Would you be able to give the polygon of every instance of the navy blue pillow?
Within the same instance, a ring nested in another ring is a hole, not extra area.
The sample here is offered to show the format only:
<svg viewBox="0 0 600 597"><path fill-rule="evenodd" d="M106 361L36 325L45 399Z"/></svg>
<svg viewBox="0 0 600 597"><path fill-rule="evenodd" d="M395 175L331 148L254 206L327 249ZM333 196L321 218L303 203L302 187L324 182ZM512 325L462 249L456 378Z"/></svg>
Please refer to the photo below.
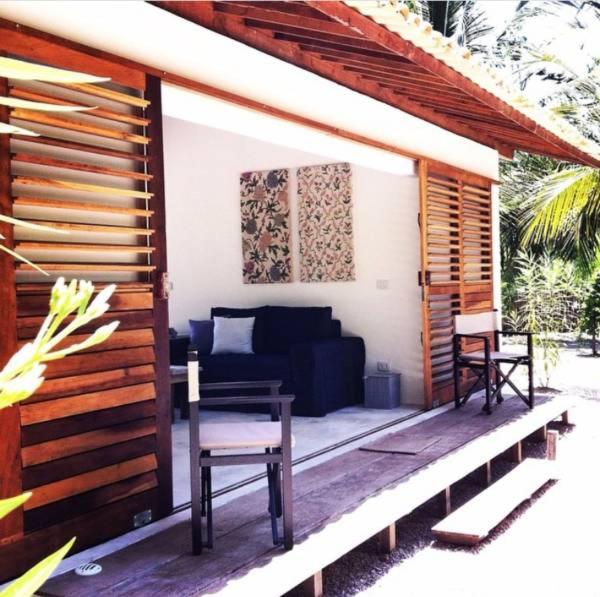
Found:
<svg viewBox="0 0 600 597"><path fill-rule="evenodd" d="M253 333L253 349L254 353L266 353L266 327L265 314L267 307L247 308L212 307L211 312L211 318L217 317L244 318L255 317Z"/></svg>
<svg viewBox="0 0 600 597"><path fill-rule="evenodd" d="M292 345L299 343L331 338L333 330L331 307L295 307L269 306L267 314L267 348L270 352L279 353L287 352Z"/></svg>
<svg viewBox="0 0 600 597"><path fill-rule="evenodd" d="M210 355L213 347L213 340L214 322L211 320L204 320L200 321L194 320L189 320L190 330L190 343L196 347L199 355Z"/></svg>

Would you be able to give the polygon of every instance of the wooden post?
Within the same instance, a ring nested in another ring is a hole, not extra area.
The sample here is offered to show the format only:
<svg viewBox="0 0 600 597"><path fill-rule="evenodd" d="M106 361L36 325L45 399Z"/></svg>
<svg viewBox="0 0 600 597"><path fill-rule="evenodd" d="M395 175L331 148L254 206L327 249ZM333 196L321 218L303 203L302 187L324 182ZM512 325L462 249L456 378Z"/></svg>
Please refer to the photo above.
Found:
<svg viewBox="0 0 600 597"><path fill-rule="evenodd" d="M322 572L321 570L316 573L304 581L300 586L300 591L303 597L323 597L323 585Z"/></svg>
<svg viewBox="0 0 600 597"><path fill-rule="evenodd" d="M544 425L541 427L535 432L531 436L534 441L538 441L541 442L546 441L547 435L547 425Z"/></svg>
<svg viewBox="0 0 600 597"><path fill-rule="evenodd" d="M546 449L546 458L553 461L557 459L557 450L558 440L559 434L557 430L551 430L547 432Z"/></svg>
<svg viewBox="0 0 600 597"><path fill-rule="evenodd" d="M21 439L20 416L19 404L0 410L0 428L2 432L2 440L0 444L0 499L18 496L22 491ZM0 319L2 323L2 333L0 339L0 371L17 349L17 315L14 258L4 252L0 252ZM0 134L0 213L12 217L10 135ZM20 508L0 520L0 540L7 541L23 535L23 510ZM0 233L4 238L0 241L8 248L13 248L13 225L0 221ZM0 96L8 95L8 80L0 77ZM9 109L0 105L0 122L9 122Z"/></svg>
<svg viewBox="0 0 600 597"><path fill-rule="evenodd" d="M570 425L571 424L569 415L569 411L568 410L564 412L563 412L561 416L561 419L562 423L566 425Z"/></svg>
<svg viewBox="0 0 600 597"><path fill-rule="evenodd" d="M396 549L396 527L395 523L385 528L379 532L377 536L380 550L384 553L388 554Z"/></svg>
<svg viewBox="0 0 600 597"><path fill-rule="evenodd" d="M521 463L522 461L522 443L523 442L519 441L511 447L510 451L511 461L517 463Z"/></svg>
<svg viewBox="0 0 600 597"><path fill-rule="evenodd" d="M148 127L148 136L152 139L148 146L149 164L149 172L153 177L148 189L155 194L151 203L154 213L150 219L150 225L155 231L152 241L155 250L152 255L152 264L157 267L152 277L154 287L154 318L156 389L157 452L158 468L159 515L163 517L169 515L173 509L172 486L171 394L169 365L168 300L163 287L163 275L167 273L166 223L164 181L161 87L161 80L153 76L147 76L146 96L151 102L147 110L147 115L151 121Z"/></svg>
<svg viewBox="0 0 600 597"><path fill-rule="evenodd" d="M492 482L492 465L491 461L487 461L481 468L482 474L483 479L482 480L484 487L489 487Z"/></svg>
<svg viewBox="0 0 600 597"><path fill-rule="evenodd" d="M449 486L443 491L439 494L441 505L442 515L445 517L449 515L452 511L451 498L451 487Z"/></svg>

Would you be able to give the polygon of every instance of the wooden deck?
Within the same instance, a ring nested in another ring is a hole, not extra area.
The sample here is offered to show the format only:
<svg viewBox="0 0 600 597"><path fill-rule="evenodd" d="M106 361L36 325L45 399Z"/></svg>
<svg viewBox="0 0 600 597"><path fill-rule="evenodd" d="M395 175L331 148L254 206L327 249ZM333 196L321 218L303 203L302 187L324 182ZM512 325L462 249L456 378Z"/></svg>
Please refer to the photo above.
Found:
<svg viewBox="0 0 600 597"><path fill-rule="evenodd" d="M190 523L181 523L102 559L103 573L94 577L79 577L71 572L51 580L44 588L45 595L71 596L108 594L134 596L197 595L219 592L224 595L281 595L334 561L468 474L489 462L569 409L572 401L564 395L540 400L532 412L518 399L509 399L490 416L481 413L481 402L473 400L459 411L449 410L397 433L420 437L440 436L440 440L416 455L375 453L356 449L294 475L294 493L296 545L290 553L272 547L265 489L233 500L215 511L215 548L195 557L191 555Z"/></svg>

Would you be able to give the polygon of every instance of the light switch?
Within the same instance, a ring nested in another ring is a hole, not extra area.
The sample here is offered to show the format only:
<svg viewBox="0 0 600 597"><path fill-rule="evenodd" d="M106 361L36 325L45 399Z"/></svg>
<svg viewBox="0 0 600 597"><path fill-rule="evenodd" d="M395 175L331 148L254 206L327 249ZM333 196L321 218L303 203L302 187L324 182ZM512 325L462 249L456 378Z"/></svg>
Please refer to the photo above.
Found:
<svg viewBox="0 0 600 597"><path fill-rule="evenodd" d="M380 290L385 290L389 289L389 280L385 279L380 279L376 281L376 288Z"/></svg>

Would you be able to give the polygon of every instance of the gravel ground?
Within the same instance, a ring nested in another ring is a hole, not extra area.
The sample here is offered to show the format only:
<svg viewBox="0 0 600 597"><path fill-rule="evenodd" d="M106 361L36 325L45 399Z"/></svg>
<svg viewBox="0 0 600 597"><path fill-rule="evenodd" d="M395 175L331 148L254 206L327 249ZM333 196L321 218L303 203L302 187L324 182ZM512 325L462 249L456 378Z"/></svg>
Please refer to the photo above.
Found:
<svg viewBox="0 0 600 597"><path fill-rule="evenodd" d="M325 597L365 596L440 597L553 596L600 597L600 560L596 541L600 534L600 480L598 472L598 460L600 433L600 359L590 359L582 349L563 349L561 361L552 380L552 386L579 397L570 426L556 425L562 436L559 445L560 479L547 485L530 500L524 503L483 542L475 548L456 547L435 542L430 529L440 518L440 502L432 500L397 523L398 548L390 555L379 554L375 540L368 541L327 568L323 573ZM481 491L481 479L475 474L453 486L453 506L459 506ZM524 457L545 457L545 444L525 442L523 446ZM500 457L493 465L494 479L504 475L515 465ZM290 597L300 594L293 590Z"/></svg>

